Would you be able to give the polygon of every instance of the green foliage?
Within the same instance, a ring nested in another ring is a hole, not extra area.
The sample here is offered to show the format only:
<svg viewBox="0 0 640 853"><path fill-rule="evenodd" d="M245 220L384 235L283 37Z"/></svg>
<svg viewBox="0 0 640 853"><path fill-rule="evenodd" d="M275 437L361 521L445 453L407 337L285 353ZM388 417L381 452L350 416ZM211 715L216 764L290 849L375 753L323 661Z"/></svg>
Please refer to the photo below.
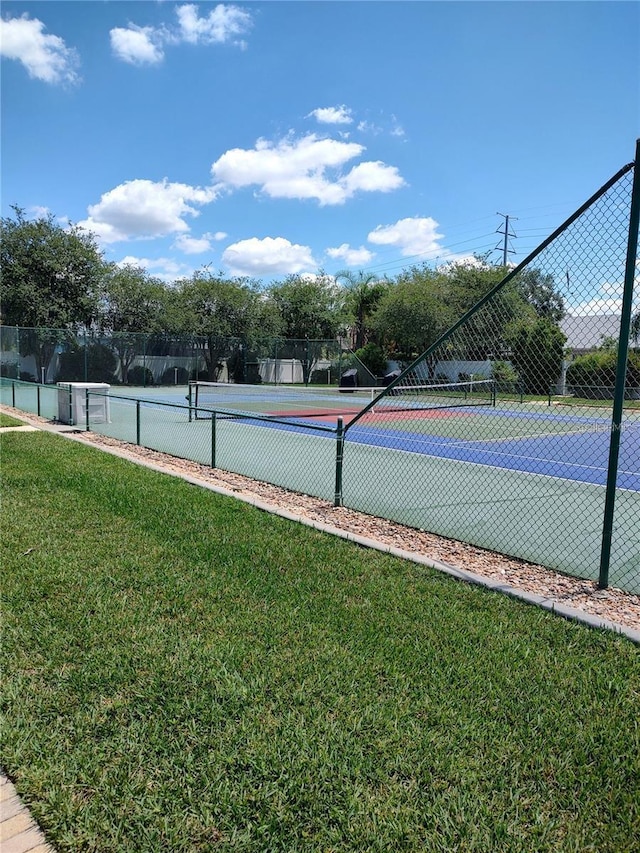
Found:
<svg viewBox="0 0 640 853"><path fill-rule="evenodd" d="M502 360L497 360L492 363L492 376L496 383L498 391L512 393L519 389L519 376L517 370L509 362Z"/></svg>
<svg viewBox="0 0 640 853"><path fill-rule="evenodd" d="M170 367L165 370L160 380L160 384L167 385L172 385L176 384L185 385L189 380L189 371L185 368L181 366L173 366L175 367ZM176 380L176 375L177 377L177 383Z"/></svg>
<svg viewBox="0 0 640 853"><path fill-rule="evenodd" d="M98 299L105 271L105 266L93 235L76 226L64 227L56 223L52 215L34 220L25 219L23 210L14 206L15 218L3 218L0 222L0 300L3 324L60 329L81 325L89 326L97 317Z"/></svg>
<svg viewBox="0 0 640 853"><path fill-rule="evenodd" d="M438 288L439 274L425 267L412 269L402 274L394 286L388 288L383 294L371 319L371 325L379 341L383 343L386 351L399 358L405 357L410 360L428 348L445 330L451 324L454 314L443 300Z"/></svg>
<svg viewBox="0 0 640 853"><path fill-rule="evenodd" d="M268 298L282 322L281 334L286 338L296 339L323 340L335 338L343 322L341 291L329 277L321 275L311 278L293 275L281 282L273 284L268 290Z"/></svg>
<svg viewBox="0 0 640 853"><path fill-rule="evenodd" d="M135 386L147 387L155 385L152 371L148 368L142 365L135 365L128 370L128 373L126 383Z"/></svg>
<svg viewBox="0 0 640 853"><path fill-rule="evenodd" d="M335 280L346 285L345 304L345 311L354 321L354 347L361 350L371 329L368 321L389 285L388 281L381 281L373 274L367 274L363 272L356 273L347 270L336 273Z"/></svg>
<svg viewBox="0 0 640 853"><path fill-rule="evenodd" d="M60 354L60 364L59 375L61 381L76 381L105 382L111 384L115 382L116 358L112 350L103 344L89 340L84 347L74 342L66 351Z"/></svg>
<svg viewBox="0 0 640 853"><path fill-rule="evenodd" d="M98 325L101 330L113 333L137 332L151 334L163 331L166 327L167 289L160 280L150 277L146 270L132 265L118 266L111 264L106 269L102 291Z"/></svg>
<svg viewBox="0 0 640 853"><path fill-rule="evenodd" d="M545 319L539 319L534 322L524 321L515 324L511 330L512 349L511 360L517 370L526 393L533 394L548 394L551 387L555 385L561 374L564 349L566 337L554 323Z"/></svg>
<svg viewBox="0 0 640 853"><path fill-rule="evenodd" d="M370 342L354 353L357 357L368 369L375 377L383 376L386 370L387 360L382 350L377 344Z"/></svg>
<svg viewBox="0 0 640 853"><path fill-rule="evenodd" d="M576 396L588 399L612 399L615 384L618 354L617 350L606 348L577 357L569 366L567 370L567 383ZM626 388L635 389L640 387L640 353L631 350L628 355L627 370L625 384Z"/></svg>
<svg viewBox="0 0 640 853"><path fill-rule="evenodd" d="M549 274L544 274L539 270L534 268L524 270L517 276L516 286L526 301L535 309L537 316L558 324L566 314L564 300L560 292L556 289L553 276Z"/></svg>

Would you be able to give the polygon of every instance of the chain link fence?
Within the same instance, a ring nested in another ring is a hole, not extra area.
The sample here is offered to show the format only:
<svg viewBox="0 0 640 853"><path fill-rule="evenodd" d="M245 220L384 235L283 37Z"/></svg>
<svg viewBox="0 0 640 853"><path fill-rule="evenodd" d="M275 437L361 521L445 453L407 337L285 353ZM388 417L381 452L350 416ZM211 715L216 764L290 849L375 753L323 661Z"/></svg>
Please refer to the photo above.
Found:
<svg viewBox="0 0 640 853"><path fill-rule="evenodd" d="M630 165L624 169L391 384L386 393L346 425L342 498L345 505L582 577L640 592L640 358L638 320L639 303L634 273L638 221L630 216L634 170ZM464 382L470 393L462 406L430 408L429 399L439 390L444 398L454 392L454 382ZM493 380L496 400L492 406L477 406L472 390L474 381ZM390 404L413 393L416 403L404 411Z"/></svg>
<svg viewBox="0 0 640 853"><path fill-rule="evenodd" d="M223 382L281 384L337 384L342 373L357 362L355 355L346 351L337 340L298 340L267 338L258 344L231 337L174 335L162 334L77 332L59 329L0 326L1 373L2 377L43 384L54 384L60 381L101 382L117 385L144 387L183 385L197 379ZM372 384L364 366L360 362L361 384Z"/></svg>
<svg viewBox="0 0 640 853"><path fill-rule="evenodd" d="M640 192L632 163L617 174L519 266L515 268L410 366L363 405L334 409L309 417L303 403L277 405L266 414L210 409L206 418L193 417L192 398L169 401L155 385L195 378L219 380L259 377L274 384L336 383L347 368L358 372L359 385L379 385L333 342L273 341L253 351L237 340L174 340L170 343L138 337L80 340L47 330L2 329L3 378L0 388L2 402L52 418L67 410L65 390L24 380L25 351L41 350L30 364L45 371L47 379L110 381L92 367L91 346L106 348L117 361L112 374L120 381L141 366L151 374L145 394L112 387L107 410L96 405L103 392L88 388L77 426L312 495L365 512L608 585L640 593L640 311L636 262Z"/></svg>

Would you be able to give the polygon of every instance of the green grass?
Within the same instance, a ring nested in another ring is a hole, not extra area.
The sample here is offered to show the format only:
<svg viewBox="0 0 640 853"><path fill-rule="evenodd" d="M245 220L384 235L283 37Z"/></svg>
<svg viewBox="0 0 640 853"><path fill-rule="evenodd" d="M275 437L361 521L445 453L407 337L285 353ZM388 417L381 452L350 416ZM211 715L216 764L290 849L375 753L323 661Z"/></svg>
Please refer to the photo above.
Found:
<svg viewBox="0 0 640 853"><path fill-rule="evenodd" d="M47 433L2 435L4 637L2 642L4 737L2 762L58 851L385 851L633 851L640 835L639 758L640 665L637 646L620 637L574 624L513 600L259 512L250 507Z"/></svg>
<svg viewBox="0 0 640 853"><path fill-rule="evenodd" d="M0 412L0 428L5 427L19 426L24 425L24 421L18 419L2 412Z"/></svg>

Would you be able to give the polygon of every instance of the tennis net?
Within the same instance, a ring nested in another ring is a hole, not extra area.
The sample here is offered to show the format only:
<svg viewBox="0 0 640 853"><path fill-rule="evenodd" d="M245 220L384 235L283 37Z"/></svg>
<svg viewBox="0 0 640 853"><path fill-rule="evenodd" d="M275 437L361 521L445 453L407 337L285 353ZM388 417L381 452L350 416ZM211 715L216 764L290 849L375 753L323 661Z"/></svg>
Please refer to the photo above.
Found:
<svg viewBox="0 0 640 853"><path fill-rule="evenodd" d="M495 385L492 379L465 382L404 385L389 389L382 387L358 387L350 388L278 385L279 386L223 383L197 381L189 384L189 406L195 419L210 418L213 411L222 416L259 414L285 420L296 420L321 417L353 417L369 406L372 412L393 412L416 411L463 406L495 405Z"/></svg>

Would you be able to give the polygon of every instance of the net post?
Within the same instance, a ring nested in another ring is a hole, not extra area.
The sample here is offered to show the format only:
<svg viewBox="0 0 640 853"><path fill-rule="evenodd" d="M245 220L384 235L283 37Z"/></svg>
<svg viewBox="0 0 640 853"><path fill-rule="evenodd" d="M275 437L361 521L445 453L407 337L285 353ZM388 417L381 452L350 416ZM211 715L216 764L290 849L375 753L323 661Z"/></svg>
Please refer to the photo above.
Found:
<svg viewBox="0 0 640 853"><path fill-rule="evenodd" d="M188 421L191 422L193 421L192 402L193 388L194 386L190 380L188 387L188 394L187 398L188 402Z"/></svg>
<svg viewBox="0 0 640 853"><path fill-rule="evenodd" d="M342 416L337 418L336 439L336 458L334 508L343 506L342 483L344 448L344 424Z"/></svg>
<svg viewBox="0 0 640 853"><path fill-rule="evenodd" d="M141 422L140 401L138 398L136 401L136 444L139 446L141 443Z"/></svg>
<svg viewBox="0 0 640 853"><path fill-rule="evenodd" d="M40 384L37 384L37 413L39 417L41 413L41 388Z"/></svg>
<svg viewBox="0 0 640 853"><path fill-rule="evenodd" d="M12 395L12 407L14 408L16 407L15 402L16 404L15 393L15 389L16 385L14 380L11 381Z"/></svg>
<svg viewBox="0 0 640 853"><path fill-rule="evenodd" d="M633 294L638 241L638 230L640 226L640 138L636 142L635 169L631 197L629 224L622 307L620 321L620 333L618 341L618 354L610 436L609 455L604 514L600 565L598 585L601 590L609 585L609 576L620 442L631 322Z"/></svg>
<svg viewBox="0 0 640 853"><path fill-rule="evenodd" d="M217 421L216 412L212 410L211 417L211 467L214 468L216 467L216 429Z"/></svg>
<svg viewBox="0 0 640 853"><path fill-rule="evenodd" d="M89 422L89 398L90 392L87 387L85 390L85 431L89 431L90 427Z"/></svg>

